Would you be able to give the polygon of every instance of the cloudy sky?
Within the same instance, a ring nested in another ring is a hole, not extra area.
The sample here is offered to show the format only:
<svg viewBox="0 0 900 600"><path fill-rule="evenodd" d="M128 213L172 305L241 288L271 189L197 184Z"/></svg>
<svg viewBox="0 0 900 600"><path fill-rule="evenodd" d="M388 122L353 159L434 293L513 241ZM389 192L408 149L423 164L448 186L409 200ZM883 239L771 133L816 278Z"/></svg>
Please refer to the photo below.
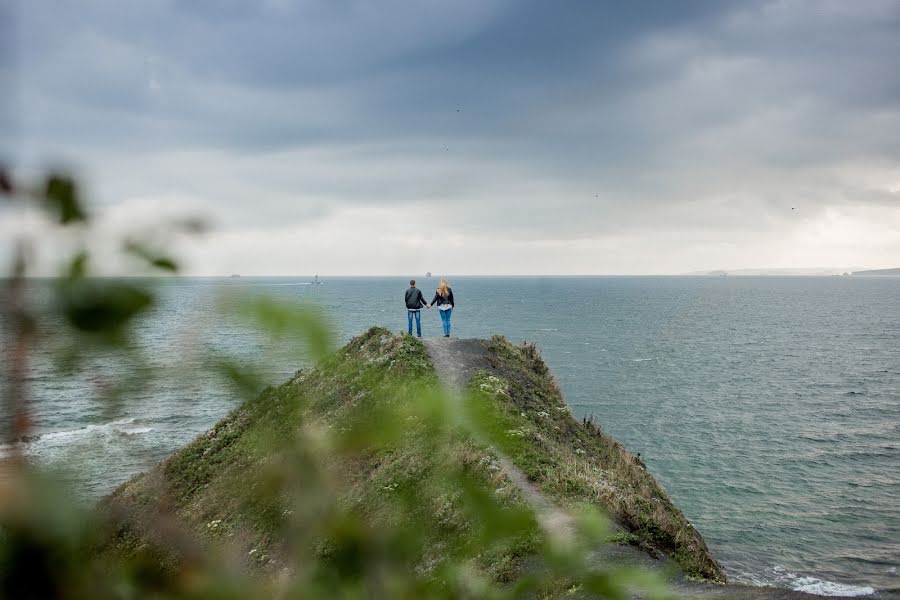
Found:
<svg viewBox="0 0 900 600"><path fill-rule="evenodd" d="M900 267L900 3L895 0L731 2L559 2L498 0L326 1L155 0L137 3L114 0L4 1L0 67L3 81L0 154L23 178L47 165L69 165L85 181L99 224L93 242L161 224L168 218L201 215L214 227L201 237L176 242L190 274L409 274L635 274L763 267ZM45 227L32 212L0 207L0 252L9 253L9 240L25 231L45 239ZM48 270L53 251L45 249L40 259Z"/></svg>

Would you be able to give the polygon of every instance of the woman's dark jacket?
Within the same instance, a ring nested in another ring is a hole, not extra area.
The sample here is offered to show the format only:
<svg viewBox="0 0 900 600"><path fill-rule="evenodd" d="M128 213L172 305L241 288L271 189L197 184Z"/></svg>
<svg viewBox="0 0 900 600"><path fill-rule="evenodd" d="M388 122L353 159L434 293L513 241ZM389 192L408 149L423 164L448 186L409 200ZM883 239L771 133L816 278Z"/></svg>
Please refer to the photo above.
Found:
<svg viewBox="0 0 900 600"><path fill-rule="evenodd" d="M447 289L448 293L447 297L442 297L437 291L433 299L430 305L439 304L450 304L452 308L455 306L453 294L452 289L448 287Z"/></svg>

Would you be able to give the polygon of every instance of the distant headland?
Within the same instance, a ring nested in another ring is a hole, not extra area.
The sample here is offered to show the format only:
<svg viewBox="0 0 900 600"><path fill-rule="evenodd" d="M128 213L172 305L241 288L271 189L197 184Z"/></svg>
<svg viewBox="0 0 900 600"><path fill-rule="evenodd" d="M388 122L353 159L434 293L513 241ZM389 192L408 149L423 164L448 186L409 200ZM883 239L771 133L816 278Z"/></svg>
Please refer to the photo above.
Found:
<svg viewBox="0 0 900 600"><path fill-rule="evenodd" d="M900 267L896 268L890 268L886 269L870 270L854 271L852 274L855 276L900 276Z"/></svg>
<svg viewBox="0 0 900 600"><path fill-rule="evenodd" d="M900 274L900 269L887 269L879 271L868 271L858 267L843 268L831 267L797 268L766 268L744 268L727 270L723 269L703 271L696 271L685 274L689 276L734 276L738 277L743 276L757 277L761 276L768 277L816 277L835 276L868 274Z"/></svg>

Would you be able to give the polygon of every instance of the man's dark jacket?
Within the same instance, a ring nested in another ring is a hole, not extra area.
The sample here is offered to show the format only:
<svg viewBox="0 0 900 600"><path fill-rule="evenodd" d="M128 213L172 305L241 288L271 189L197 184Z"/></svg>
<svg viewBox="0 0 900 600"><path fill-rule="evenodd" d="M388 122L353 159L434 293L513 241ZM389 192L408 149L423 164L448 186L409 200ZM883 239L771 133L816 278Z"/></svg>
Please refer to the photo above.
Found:
<svg viewBox="0 0 900 600"><path fill-rule="evenodd" d="M427 302L425 301L421 291L415 287L411 287L406 290L405 297L406 306L410 310L417 310L424 306L427 306Z"/></svg>

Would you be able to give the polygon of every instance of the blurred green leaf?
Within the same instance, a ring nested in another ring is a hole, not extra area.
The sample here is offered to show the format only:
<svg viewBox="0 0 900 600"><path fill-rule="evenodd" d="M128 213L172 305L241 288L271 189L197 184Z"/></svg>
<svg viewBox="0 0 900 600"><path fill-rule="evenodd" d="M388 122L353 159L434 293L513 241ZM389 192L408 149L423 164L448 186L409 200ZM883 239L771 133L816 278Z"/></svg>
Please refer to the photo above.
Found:
<svg viewBox="0 0 900 600"><path fill-rule="evenodd" d="M0 166L0 193L8 195L12 195L14 191L13 181L11 176L5 167Z"/></svg>
<svg viewBox="0 0 900 600"><path fill-rule="evenodd" d="M240 395L246 398L252 398L265 386L261 376L249 367L236 361L224 358L219 358L213 362L215 367L225 378Z"/></svg>
<svg viewBox="0 0 900 600"><path fill-rule="evenodd" d="M128 323L137 315L148 309L153 303L153 296L145 290L131 283L82 278L63 281L59 287L59 299L61 311L68 323L78 331L95 334L107 334L116 338Z"/></svg>
<svg viewBox="0 0 900 600"><path fill-rule="evenodd" d="M42 473L24 467L18 474L15 491L0 497L0 598L61 598L66 592L66 584L82 565L84 542L94 529L90 526L93 516L76 503L61 484L57 473Z"/></svg>
<svg viewBox="0 0 900 600"><path fill-rule="evenodd" d="M575 521L577 525L577 530L587 544L598 545L606 540L609 534L609 521L596 507L586 504L582 504L574 510Z"/></svg>
<svg viewBox="0 0 900 600"><path fill-rule="evenodd" d="M70 176L59 174L52 174L47 179L44 192L44 201L47 209L59 223L64 224L87 221L87 214L84 209L81 201L77 184Z"/></svg>
<svg viewBox="0 0 900 600"><path fill-rule="evenodd" d="M169 271L174 272L178 270L177 264L173 260L163 257L159 257L154 259L151 264L155 267L161 270L165 270Z"/></svg>
<svg viewBox="0 0 900 600"><path fill-rule="evenodd" d="M289 303L278 301L268 297L256 297L230 303L229 308L263 331L277 338L298 337L305 341L310 354L314 360L321 360L333 351L332 331L322 313L309 306L297 303Z"/></svg>
<svg viewBox="0 0 900 600"><path fill-rule="evenodd" d="M85 277L87 273L87 268L89 257L86 251L82 250L73 258L69 264L65 274L69 279L79 279Z"/></svg>
<svg viewBox="0 0 900 600"><path fill-rule="evenodd" d="M127 240L124 245L124 251L143 260L156 269L173 272L178 271L178 266L174 259L168 257L159 252L154 251L144 244L133 240Z"/></svg>
<svg viewBox="0 0 900 600"><path fill-rule="evenodd" d="M609 581L619 589L640 589L648 600L669 600L675 597L665 580L657 573L643 568L628 566L619 566L608 569L607 574Z"/></svg>
<svg viewBox="0 0 900 600"><path fill-rule="evenodd" d="M583 588L587 591L597 595L603 598L607 598L615 600L628 600L625 591L618 580L606 572L594 572L583 579Z"/></svg>
<svg viewBox="0 0 900 600"><path fill-rule="evenodd" d="M485 544L496 544L536 529L535 513L529 507L504 506L499 503L495 495L486 490L480 482L467 473L459 473L456 480L456 484L463 492L467 507L480 522L482 527L480 534L480 540Z"/></svg>

